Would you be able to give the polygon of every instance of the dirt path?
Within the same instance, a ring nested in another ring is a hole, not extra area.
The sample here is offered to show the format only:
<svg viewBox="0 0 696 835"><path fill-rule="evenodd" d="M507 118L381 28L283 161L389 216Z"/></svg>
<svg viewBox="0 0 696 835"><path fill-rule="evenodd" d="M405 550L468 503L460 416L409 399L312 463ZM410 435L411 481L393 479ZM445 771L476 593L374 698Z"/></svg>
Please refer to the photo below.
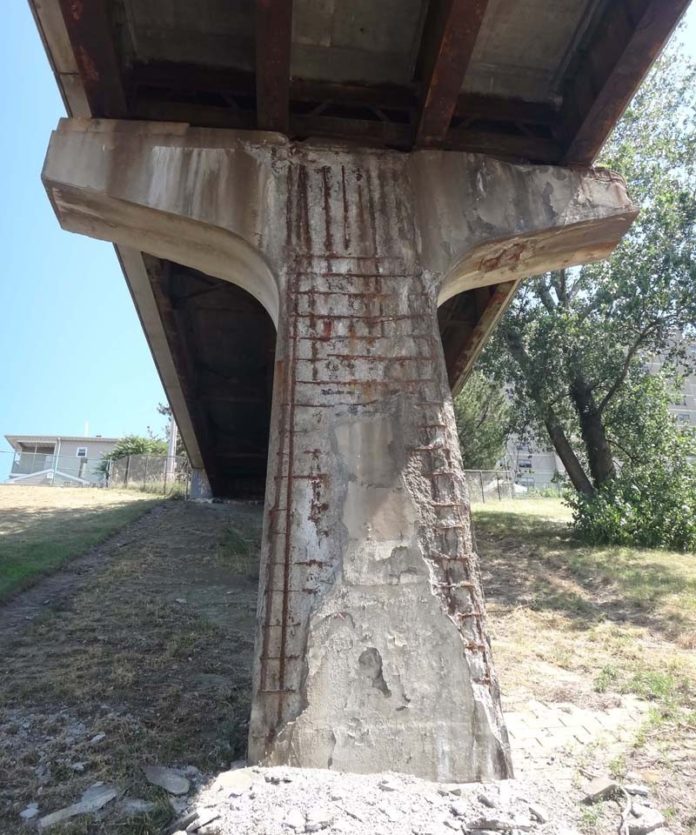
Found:
<svg viewBox="0 0 696 835"><path fill-rule="evenodd" d="M163 512L164 507L157 507L140 519L130 525L84 555L74 559L54 574L40 580L30 588L13 596L7 603L0 605L0 652L7 648L17 634L25 630L36 618L45 616L49 613L60 609L68 599L73 597L91 581L93 575L117 557L121 549L136 541L149 530L154 521L150 516Z"/></svg>
<svg viewBox="0 0 696 835"><path fill-rule="evenodd" d="M115 829L113 817L102 823L71 824L60 833L156 832L172 812L164 792L146 784L141 769L147 763L181 764L210 772L228 766L245 748L256 601L258 544L261 528L260 505L168 503L162 505L92 552L13 601L0 615L2 679L0 683L0 816L2 833L23 832L18 813L30 802L39 801L40 815L74 802L86 788L100 780L118 784L131 796L155 801L157 808L147 817Z"/></svg>
<svg viewBox="0 0 696 835"><path fill-rule="evenodd" d="M0 831L5 835L27 832L18 815L32 802L38 803L37 818L76 802L98 780L117 788L120 796L95 815L79 817L51 830L52 835L149 834L164 833L177 801L145 781L142 766L154 764L178 768L190 776L216 774L244 754L247 732L262 515L261 505L169 502L158 507L107 542L0 611ZM494 645L519 777L553 782L576 811L568 832L603 833L616 830L616 804L605 804L604 818L577 804L584 776L605 770L629 750L645 707L626 695L598 693L593 687L598 644L583 639L576 623L535 611L527 602L529 572L520 563L531 559L518 535L495 536L479 530ZM636 780L647 779L661 796L665 784L675 791L658 799L678 810L678 819L688 820L688 780L684 774L639 771ZM584 648L583 665L569 665L566 655ZM148 812L127 807L127 799L151 802ZM673 831L689 832L687 824Z"/></svg>

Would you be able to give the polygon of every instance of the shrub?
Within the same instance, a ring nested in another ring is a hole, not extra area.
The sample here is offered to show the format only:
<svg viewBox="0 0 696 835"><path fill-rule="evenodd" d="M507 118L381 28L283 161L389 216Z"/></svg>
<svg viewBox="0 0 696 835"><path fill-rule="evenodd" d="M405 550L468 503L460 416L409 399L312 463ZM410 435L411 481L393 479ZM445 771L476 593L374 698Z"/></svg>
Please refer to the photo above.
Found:
<svg viewBox="0 0 696 835"><path fill-rule="evenodd" d="M624 466L617 477L596 491L595 496L588 498L577 494L567 495L567 501L573 511L573 524L578 537L591 544L605 544L634 545L644 547L662 547L680 551L696 551L696 464L685 455L678 454L670 457L659 458L648 464Z"/></svg>

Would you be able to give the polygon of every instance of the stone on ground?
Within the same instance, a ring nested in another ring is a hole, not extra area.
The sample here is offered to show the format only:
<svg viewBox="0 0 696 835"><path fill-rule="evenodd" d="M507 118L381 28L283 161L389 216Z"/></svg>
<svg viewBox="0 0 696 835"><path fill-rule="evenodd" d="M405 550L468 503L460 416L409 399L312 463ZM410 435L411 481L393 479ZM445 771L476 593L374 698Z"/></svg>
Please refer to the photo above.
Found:
<svg viewBox="0 0 696 835"><path fill-rule="evenodd" d="M118 791L112 787L98 783L85 790L79 802L49 814L39 819L38 826L41 831L63 823L74 816L95 813L117 797Z"/></svg>
<svg viewBox="0 0 696 835"><path fill-rule="evenodd" d="M189 780L173 769L160 766L151 765L143 768L147 780L152 784L162 788L171 794L176 795L182 795L188 793L190 786Z"/></svg>

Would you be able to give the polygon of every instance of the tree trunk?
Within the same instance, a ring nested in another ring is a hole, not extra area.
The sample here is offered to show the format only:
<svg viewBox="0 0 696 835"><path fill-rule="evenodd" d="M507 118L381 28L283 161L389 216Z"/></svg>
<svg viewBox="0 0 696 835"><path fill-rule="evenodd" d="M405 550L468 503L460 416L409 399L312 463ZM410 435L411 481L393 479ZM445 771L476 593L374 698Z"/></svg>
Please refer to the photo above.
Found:
<svg viewBox="0 0 696 835"><path fill-rule="evenodd" d="M617 475L612 452L604 427L601 413L597 406L591 389L581 376L577 376L570 387L570 393L578 415L583 441L586 449L590 471L595 488L599 488Z"/></svg>
<svg viewBox="0 0 696 835"><path fill-rule="evenodd" d="M504 337L513 358L517 363L524 374L529 395L535 404L546 428L553 447L561 460L571 482L577 491L589 498L593 497L595 491L572 447L559 420L552 407L543 400L530 372L528 359L519 333L512 330L505 330Z"/></svg>
<svg viewBox="0 0 696 835"><path fill-rule="evenodd" d="M570 444L561 425L552 409L548 408L545 413L544 423L555 451L560 458L574 488L579 492L589 498L593 496L595 491L592 484L586 475L580 462ZM537 402L537 406L543 409L543 405Z"/></svg>

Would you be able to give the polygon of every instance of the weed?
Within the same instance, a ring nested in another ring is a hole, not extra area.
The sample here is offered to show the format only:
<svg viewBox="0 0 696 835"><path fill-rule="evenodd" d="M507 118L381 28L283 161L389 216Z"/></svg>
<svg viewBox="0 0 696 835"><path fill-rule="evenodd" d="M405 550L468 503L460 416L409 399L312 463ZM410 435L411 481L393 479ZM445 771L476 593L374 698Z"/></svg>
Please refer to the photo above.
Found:
<svg viewBox="0 0 696 835"><path fill-rule="evenodd" d="M608 764L608 769L609 773L614 779L619 780L623 778L627 770L625 754L621 754L614 757Z"/></svg>
<svg viewBox="0 0 696 835"><path fill-rule="evenodd" d="M252 548L248 539L233 524L228 524L225 529L219 549L220 558L234 575L248 577L252 579L258 579L259 564L258 553Z"/></svg>
<svg viewBox="0 0 696 835"><path fill-rule="evenodd" d="M582 807L580 825L583 831L591 833L596 832L601 819L602 814L600 805L592 805L594 806Z"/></svg>
<svg viewBox="0 0 696 835"><path fill-rule="evenodd" d="M599 693L603 693L612 688L618 680L619 674L615 666L610 664L603 667L598 675L595 677L594 686L595 691Z"/></svg>

